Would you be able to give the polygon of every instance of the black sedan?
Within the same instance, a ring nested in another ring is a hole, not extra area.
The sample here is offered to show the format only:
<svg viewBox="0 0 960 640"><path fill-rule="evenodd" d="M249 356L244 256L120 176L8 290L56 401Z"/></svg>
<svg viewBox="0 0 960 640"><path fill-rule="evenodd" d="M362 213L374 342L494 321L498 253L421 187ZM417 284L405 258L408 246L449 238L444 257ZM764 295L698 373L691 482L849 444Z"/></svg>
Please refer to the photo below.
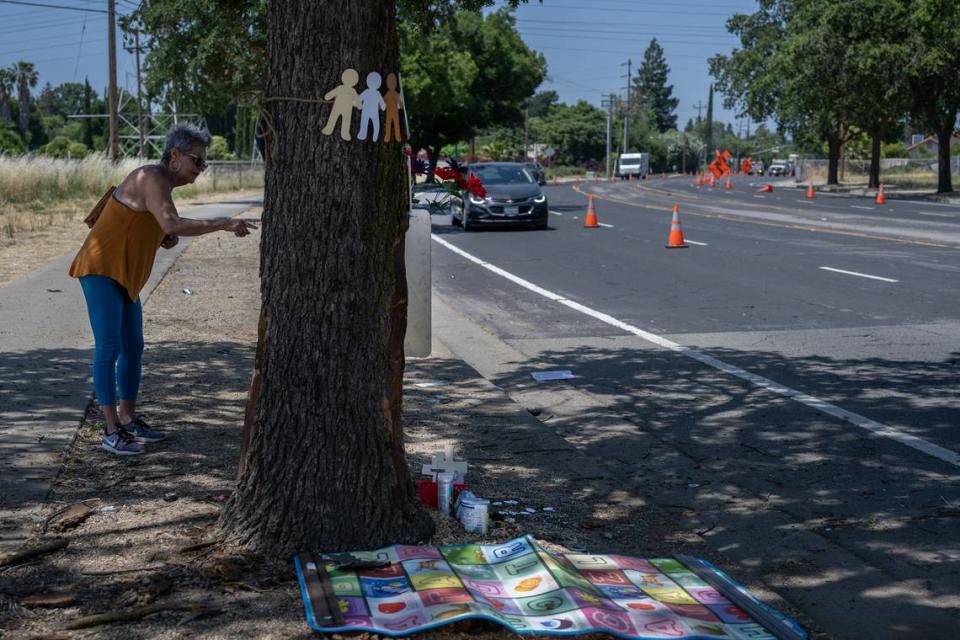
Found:
<svg viewBox="0 0 960 640"><path fill-rule="evenodd" d="M454 225L462 225L466 231L484 224L493 225L523 225L538 229L546 229L549 212L547 199L530 170L520 163L479 163L470 165L469 170L481 180L487 192L485 199L466 193L452 197L452 221Z"/></svg>

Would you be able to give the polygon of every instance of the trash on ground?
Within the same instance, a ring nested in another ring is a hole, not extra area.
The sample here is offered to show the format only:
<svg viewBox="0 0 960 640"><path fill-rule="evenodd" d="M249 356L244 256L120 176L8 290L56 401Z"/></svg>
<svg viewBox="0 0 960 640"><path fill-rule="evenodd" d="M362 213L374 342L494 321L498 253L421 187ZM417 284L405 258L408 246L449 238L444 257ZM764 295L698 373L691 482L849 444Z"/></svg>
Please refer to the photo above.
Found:
<svg viewBox="0 0 960 640"><path fill-rule="evenodd" d="M437 380L427 380L429 381L415 382L414 386L427 389L431 388L435 388L448 386L448 382Z"/></svg>
<svg viewBox="0 0 960 640"><path fill-rule="evenodd" d="M556 380L571 379L575 377L571 370L559 370L557 371L546 371L534 372L531 374L534 380L538 381L549 381Z"/></svg>
<svg viewBox="0 0 960 640"><path fill-rule="evenodd" d="M62 532L75 527L82 523L96 511L100 499L91 499L70 505L58 511L48 518L45 524L44 530L49 531Z"/></svg>
<svg viewBox="0 0 960 640"><path fill-rule="evenodd" d="M679 554L672 558L647 558L579 553L552 553L540 545L528 535L500 545L393 546L351 554L360 558L388 560L390 565L375 570L343 568L324 562L323 556L304 552L294 557L307 624L320 633L362 631L368 634L405 635L475 617L494 621L513 631L572 634L607 633L625 639L714 637L803 640L809 636L797 623L774 611L707 561Z"/></svg>
<svg viewBox="0 0 960 640"><path fill-rule="evenodd" d="M194 293L188 288L183 288L181 292L187 295L191 295Z"/></svg>

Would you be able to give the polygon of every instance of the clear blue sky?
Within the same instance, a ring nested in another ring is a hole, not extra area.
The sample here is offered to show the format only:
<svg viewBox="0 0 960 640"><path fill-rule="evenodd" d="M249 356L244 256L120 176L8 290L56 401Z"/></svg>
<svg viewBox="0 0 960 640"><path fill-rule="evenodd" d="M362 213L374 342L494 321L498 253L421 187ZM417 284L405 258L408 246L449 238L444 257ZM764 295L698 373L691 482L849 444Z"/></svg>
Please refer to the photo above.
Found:
<svg viewBox="0 0 960 640"><path fill-rule="evenodd" d="M671 0L550 0L531 0L516 11L518 29L530 47L542 53L548 62L548 79L540 89L556 90L563 102L572 103L582 99L599 107L602 95L612 93L624 95L626 66L619 66L632 58L635 72L651 39L655 37L664 49L675 97L679 98L678 123L682 128L688 118L698 115L694 104L707 102L710 79L706 61L712 54L729 52L739 41L725 30L726 21L733 13L752 13L757 7L755 0ZM721 96L715 96L715 118L738 126L734 114L723 109Z"/></svg>
<svg viewBox="0 0 960 640"><path fill-rule="evenodd" d="M754 12L756 0L674 0L670 2L651 0L534 0L517 10L518 28L527 43L547 58L549 78L541 88L556 90L565 103L582 99L599 106L602 94L624 92L626 68L619 65L632 58L635 70L651 38L655 36L664 48L675 96L679 98L678 117L681 126L698 112L693 105L706 102L709 82L706 59L718 52L727 52L738 43L725 29L726 19L735 12ZM88 80L101 93L107 84L107 20L105 14L0 3L0 65L6 66L22 59L36 63L41 84ZM122 42L118 37L118 83L134 92L136 87L134 58L122 49ZM83 9L105 10L107 0L35 0ZM733 114L723 110L719 95L715 101L716 119L735 123ZM118 13L128 13L136 4L136 0L117 0Z"/></svg>
<svg viewBox="0 0 960 640"><path fill-rule="evenodd" d="M34 63L39 73L38 89L48 82L55 86L64 82L82 82L86 76L96 91L102 94L108 83L107 44L107 14L103 13L47 8L0 3L0 66L7 66L21 60ZM134 57L123 50L123 42L118 33L117 45L118 51L118 84L136 92L136 70ZM42 3L105 11L107 6L106 0L32 0ZM117 14L128 14L137 4L131 0L117 0Z"/></svg>

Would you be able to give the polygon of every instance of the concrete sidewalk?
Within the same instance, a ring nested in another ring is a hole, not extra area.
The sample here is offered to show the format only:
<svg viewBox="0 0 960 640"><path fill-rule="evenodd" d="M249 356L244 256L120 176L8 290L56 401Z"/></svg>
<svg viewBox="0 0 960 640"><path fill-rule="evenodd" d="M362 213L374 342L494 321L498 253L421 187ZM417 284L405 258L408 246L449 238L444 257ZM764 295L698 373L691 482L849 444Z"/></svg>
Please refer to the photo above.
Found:
<svg viewBox="0 0 960 640"><path fill-rule="evenodd" d="M30 533L23 525L22 518L13 519L13 509L22 512L42 505L60 469L65 454L73 440L91 395L92 336L80 286L67 272L74 253L50 261L42 267L0 287L0 548L19 545ZM262 199L244 199L214 204L185 207L181 212L183 216L204 219L234 215L262 203ZM192 238L184 238L170 251L160 250L151 277L140 296L144 303L184 249L190 245Z"/></svg>

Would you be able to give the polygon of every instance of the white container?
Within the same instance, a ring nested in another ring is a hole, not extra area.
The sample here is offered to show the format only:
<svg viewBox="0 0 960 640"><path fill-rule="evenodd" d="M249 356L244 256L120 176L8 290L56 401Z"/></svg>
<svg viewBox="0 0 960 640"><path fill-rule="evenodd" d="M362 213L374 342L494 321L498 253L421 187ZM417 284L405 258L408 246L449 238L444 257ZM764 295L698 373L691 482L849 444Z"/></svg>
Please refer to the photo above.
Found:
<svg viewBox="0 0 960 640"><path fill-rule="evenodd" d="M489 528L489 511L490 501L476 497L471 491L463 490L458 497L455 514L457 518L467 532L486 535Z"/></svg>
<svg viewBox="0 0 960 640"><path fill-rule="evenodd" d="M451 507L453 493L454 475L452 472L445 472L437 475L438 504L438 508L441 513L449 515Z"/></svg>

